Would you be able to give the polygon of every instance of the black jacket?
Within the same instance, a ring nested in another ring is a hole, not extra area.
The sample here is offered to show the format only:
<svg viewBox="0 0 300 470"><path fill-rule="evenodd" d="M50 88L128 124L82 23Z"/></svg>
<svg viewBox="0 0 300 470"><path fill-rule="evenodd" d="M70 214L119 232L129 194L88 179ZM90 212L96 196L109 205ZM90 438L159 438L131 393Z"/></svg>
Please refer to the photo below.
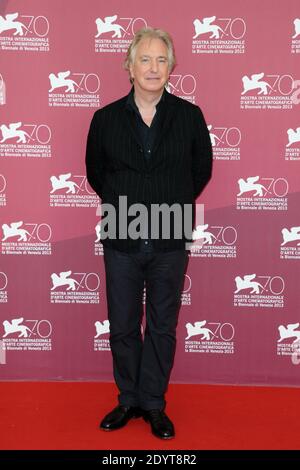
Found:
<svg viewBox="0 0 300 470"><path fill-rule="evenodd" d="M119 195L126 195L128 208L133 203L142 203L150 209L150 204L179 203L183 208L183 204L193 204L211 177L212 163L212 149L209 133L202 113L199 107L165 91L165 95L161 126L149 161L145 158L130 113L126 107L128 95L96 111L91 122L87 141L86 158L87 178L89 183L104 203L111 203L117 209L117 239L109 239L101 240L103 245L127 252L138 251L140 240L118 238ZM153 246L156 251L168 251L184 248L187 238L174 239L172 229L170 239L153 239ZM128 217L129 224L135 217Z"/></svg>

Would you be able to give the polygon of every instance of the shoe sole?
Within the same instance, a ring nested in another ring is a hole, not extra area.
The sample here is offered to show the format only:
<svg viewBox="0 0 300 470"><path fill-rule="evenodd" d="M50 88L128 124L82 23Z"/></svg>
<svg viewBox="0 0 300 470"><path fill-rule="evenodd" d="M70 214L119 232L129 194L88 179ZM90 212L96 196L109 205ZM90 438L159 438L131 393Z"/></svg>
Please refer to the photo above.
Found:
<svg viewBox="0 0 300 470"><path fill-rule="evenodd" d="M152 431L151 431L154 436L159 439L168 440L174 439L175 437L175 435L171 436L160 436L156 434ZM144 421L147 423L149 423L149 421L144 415L143 417Z"/></svg>
<svg viewBox="0 0 300 470"><path fill-rule="evenodd" d="M109 428L103 427L100 425L99 424L99 429L100 429L107 432L115 431L121 429L126 426L131 419L137 419L141 417L143 415L133 415L135 416L131 416L133 417L129 419L126 423L121 426L113 428Z"/></svg>
<svg viewBox="0 0 300 470"><path fill-rule="evenodd" d="M157 438L161 440L171 440L175 438L175 436L164 437L156 435L156 434L152 432L153 435Z"/></svg>

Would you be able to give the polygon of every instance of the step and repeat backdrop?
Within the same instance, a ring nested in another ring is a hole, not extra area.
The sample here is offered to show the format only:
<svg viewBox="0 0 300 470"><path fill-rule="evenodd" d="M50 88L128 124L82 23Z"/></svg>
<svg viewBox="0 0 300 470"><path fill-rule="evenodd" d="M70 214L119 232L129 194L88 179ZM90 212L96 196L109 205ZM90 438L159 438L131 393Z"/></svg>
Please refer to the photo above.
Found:
<svg viewBox="0 0 300 470"><path fill-rule="evenodd" d="M85 145L90 122L95 110L129 93L129 76L122 66L127 48L137 30L147 25L168 30L174 38L178 63L169 79L169 92L200 106L206 118L214 153L213 178L197 202L205 205L204 223L198 225L184 286L178 329L177 353L171 381L180 382L258 384L300 386L300 283L300 5L298 0L238 2L234 0L153 1L149 4L132 0L91 1L51 0L0 1L0 380L111 380L112 376L102 246L99 242L99 199L87 182L85 171Z"/></svg>

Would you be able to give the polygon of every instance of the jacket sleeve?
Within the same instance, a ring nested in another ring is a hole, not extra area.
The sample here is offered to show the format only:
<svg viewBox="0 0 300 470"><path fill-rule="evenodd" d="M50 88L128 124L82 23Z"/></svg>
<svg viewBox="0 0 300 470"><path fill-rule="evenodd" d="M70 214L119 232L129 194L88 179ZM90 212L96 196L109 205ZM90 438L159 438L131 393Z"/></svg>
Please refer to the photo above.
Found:
<svg viewBox="0 0 300 470"><path fill-rule="evenodd" d="M194 125L194 134L192 152L192 172L194 187L194 198L196 199L200 194L210 179L212 171L212 147L209 132L203 115L199 107L195 106Z"/></svg>
<svg viewBox="0 0 300 470"><path fill-rule="evenodd" d="M102 135L103 131L100 121L99 111L96 111L92 119L89 130L87 139L86 150L86 165L87 179L90 185L100 198L102 198L102 193L103 183L105 175L105 169L104 154L102 146Z"/></svg>

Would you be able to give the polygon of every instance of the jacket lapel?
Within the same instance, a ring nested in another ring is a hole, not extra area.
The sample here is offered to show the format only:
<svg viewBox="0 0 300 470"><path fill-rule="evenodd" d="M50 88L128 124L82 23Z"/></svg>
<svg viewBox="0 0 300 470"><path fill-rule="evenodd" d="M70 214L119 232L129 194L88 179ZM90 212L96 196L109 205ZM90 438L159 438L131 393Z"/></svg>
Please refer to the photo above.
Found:
<svg viewBox="0 0 300 470"><path fill-rule="evenodd" d="M152 157L150 160L149 165L151 168L155 166L159 160L158 153L157 151L164 137L170 128L170 126L175 115L176 109L176 103L171 94L166 91L164 107L162 111L161 120L161 126L159 131L157 134L154 144L152 153Z"/></svg>
<svg viewBox="0 0 300 470"><path fill-rule="evenodd" d="M139 146L142 146L139 136L136 130L135 121L135 117L133 113L129 112L128 112L125 107L123 115L124 127L125 125L125 131L127 131L131 133L131 134L134 138Z"/></svg>

